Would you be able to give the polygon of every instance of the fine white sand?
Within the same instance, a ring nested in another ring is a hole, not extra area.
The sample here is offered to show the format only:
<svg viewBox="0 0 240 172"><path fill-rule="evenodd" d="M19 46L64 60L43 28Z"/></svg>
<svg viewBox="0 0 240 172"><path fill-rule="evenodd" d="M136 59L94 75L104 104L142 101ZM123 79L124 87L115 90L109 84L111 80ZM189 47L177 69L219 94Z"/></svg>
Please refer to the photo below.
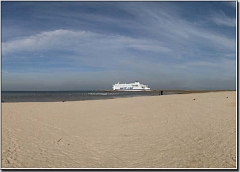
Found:
<svg viewBox="0 0 240 172"><path fill-rule="evenodd" d="M203 93L146 97L123 98L104 100L65 102L9 103L2 103L2 168L236 168L236 91L227 91L225 92Z"/></svg>

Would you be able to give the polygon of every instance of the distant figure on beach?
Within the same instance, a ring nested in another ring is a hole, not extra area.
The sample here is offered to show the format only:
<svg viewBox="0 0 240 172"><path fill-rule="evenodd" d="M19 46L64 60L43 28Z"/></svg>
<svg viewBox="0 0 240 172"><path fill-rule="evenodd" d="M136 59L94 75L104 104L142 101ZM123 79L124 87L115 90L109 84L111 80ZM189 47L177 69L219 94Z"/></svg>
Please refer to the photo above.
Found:
<svg viewBox="0 0 240 172"><path fill-rule="evenodd" d="M159 95L163 95L163 91L159 91Z"/></svg>

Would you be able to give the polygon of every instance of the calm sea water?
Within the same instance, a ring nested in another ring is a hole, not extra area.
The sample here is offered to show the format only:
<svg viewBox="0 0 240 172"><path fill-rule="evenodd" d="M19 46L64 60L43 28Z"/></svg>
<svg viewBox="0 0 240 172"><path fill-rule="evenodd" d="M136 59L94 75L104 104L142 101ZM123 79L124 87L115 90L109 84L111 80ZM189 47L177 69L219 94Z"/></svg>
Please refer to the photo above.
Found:
<svg viewBox="0 0 240 172"><path fill-rule="evenodd" d="M123 97L147 96L159 96L159 92L114 92L94 91L2 91L1 100L5 102L49 102L68 101L92 100L107 99L111 99ZM172 94L170 93L163 93L166 94Z"/></svg>

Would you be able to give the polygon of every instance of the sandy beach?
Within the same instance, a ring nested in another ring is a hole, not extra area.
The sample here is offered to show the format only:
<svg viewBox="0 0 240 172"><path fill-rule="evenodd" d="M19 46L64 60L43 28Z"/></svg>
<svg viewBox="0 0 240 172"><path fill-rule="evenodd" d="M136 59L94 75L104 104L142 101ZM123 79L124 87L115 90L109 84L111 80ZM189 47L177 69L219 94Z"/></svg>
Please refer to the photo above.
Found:
<svg viewBox="0 0 240 172"><path fill-rule="evenodd" d="M161 96L152 96L85 101L59 102L9 103L2 103L2 168L236 168L236 91L226 91L224 92L196 93L192 94L180 94Z"/></svg>

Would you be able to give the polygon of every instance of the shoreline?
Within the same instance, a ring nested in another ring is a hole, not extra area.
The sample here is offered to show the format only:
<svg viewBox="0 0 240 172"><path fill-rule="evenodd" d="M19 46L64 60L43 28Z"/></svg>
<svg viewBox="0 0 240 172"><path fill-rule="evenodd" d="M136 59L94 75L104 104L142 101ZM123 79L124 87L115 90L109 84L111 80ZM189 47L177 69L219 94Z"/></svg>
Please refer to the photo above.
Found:
<svg viewBox="0 0 240 172"><path fill-rule="evenodd" d="M2 96L1 104L2 103L7 103L34 102L59 102L84 101L91 100L89 101L96 100L103 100L114 99L125 98L136 97L155 96L163 96L170 95L175 94L173 95L182 94L187 94L202 93L221 92L231 92L231 90L212 90L208 91L204 90L177 90L162 90L164 94L160 95L161 90L141 91L138 92L124 91L104 90L100 91L99 89L99 91L93 91L97 93L93 93L94 96L90 96L86 97L86 95L82 95L76 96L73 99L70 95L70 97L60 98L49 98L42 96L44 97L35 97L35 93L34 95L31 99L25 100L25 97L20 97L22 96L17 97L18 101L10 100L7 99ZM98 92L105 94L106 93L116 93L116 95L102 95L99 93L101 95L98 95ZM69 93L73 92L77 93L77 91L69 91ZM68 91L64 91L61 93L67 93ZM34 91L30 91L29 93L34 93ZM92 93L86 93L84 94L88 94L92 95ZM126 95L117 95L119 94L128 94ZM60 91L56 91L59 92L55 95L58 95ZM53 91L49 91L50 94ZM85 91L79 91L82 92L87 92Z"/></svg>

